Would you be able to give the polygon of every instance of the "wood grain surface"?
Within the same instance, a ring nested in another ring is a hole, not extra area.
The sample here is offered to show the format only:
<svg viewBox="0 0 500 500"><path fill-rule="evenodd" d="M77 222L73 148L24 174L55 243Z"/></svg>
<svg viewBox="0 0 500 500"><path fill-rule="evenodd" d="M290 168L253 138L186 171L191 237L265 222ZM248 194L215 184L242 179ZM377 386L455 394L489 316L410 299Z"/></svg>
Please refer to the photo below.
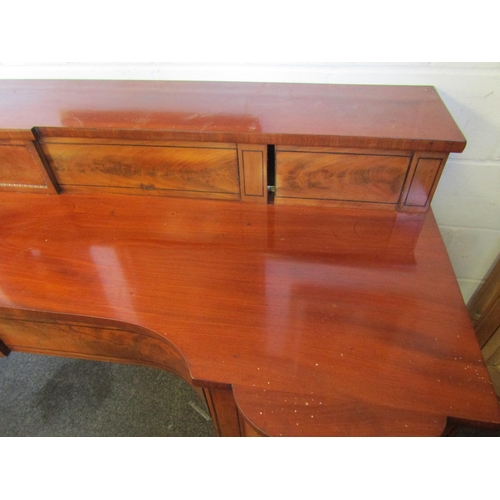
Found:
<svg viewBox="0 0 500 500"><path fill-rule="evenodd" d="M434 193L436 189L447 159L447 155L443 155L423 153L416 153L413 158L409 174L407 180L407 188L404 193L402 199L403 208L409 211L426 211L430 205Z"/></svg>
<svg viewBox="0 0 500 500"><path fill-rule="evenodd" d="M41 148L59 184L65 191L97 189L104 190L120 189L131 192L156 192L165 196L172 195L196 196L208 198L228 195L233 199L240 199L240 194L237 151L236 145L185 144L169 145L123 144L44 143Z"/></svg>
<svg viewBox="0 0 500 500"><path fill-rule="evenodd" d="M27 147L25 143L9 144L5 143L0 145L0 191L5 191L9 190L16 191L26 190L30 191L37 190L47 190L46 183L42 176L35 159Z"/></svg>
<svg viewBox="0 0 500 500"><path fill-rule="evenodd" d="M351 147L426 151L461 152L465 146L465 139L434 88L429 86L393 86L263 83L142 81L1 80L0 85L0 138L32 140L35 134L38 138L61 137L87 137L121 139L155 139L227 142L250 144L281 144L299 146Z"/></svg>
<svg viewBox="0 0 500 500"><path fill-rule="evenodd" d="M181 377L188 382L192 381L184 358L166 339L142 328L110 321L96 320L91 317L83 317L59 315L51 318L42 313L32 312L23 314L16 310L0 310L0 327L2 339L12 350L22 352L36 352L44 354L150 366L167 370Z"/></svg>
<svg viewBox="0 0 500 500"><path fill-rule="evenodd" d="M263 145L252 145L238 144L238 157L240 173L241 192L242 200L250 202L264 203L268 203L268 177L267 173L268 161L268 155L267 146Z"/></svg>
<svg viewBox="0 0 500 500"><path fill-rule="evenodd" d="M183 355L193 385L230 392L220 392L222 419L230 433L251 431L262 435L440 435L447 420L500 423L500 409L432 211L424 215L362 210L335 210L318 207L284 206L204 200L68 194L57 197L42 197L32 194L3 193L0 209L0 304L4 315L15 310L19 320L32 321L33 310L52 323L67 323L61 314L92 318L93 325L109 331L109 322L120 322L121 330L133 332L142 327ZM57 331L43 336L55 351L65 348ZM0 320L0 337L8 347L19 345ZM143 351L146 357L164 356Z"/></svg>
<svg viewBox="0 0 500 500"><path fill-rule="evenodd" d="M295 202L299 202L303 199L312 200L331 200L351 202L365 202L391 204L396 206L399 200L410 162L410 156L386 156L379 154L373 154L330 152L319 152L285 151L278 149L276 156L276 203L282 198L293 198Z"/></svg>

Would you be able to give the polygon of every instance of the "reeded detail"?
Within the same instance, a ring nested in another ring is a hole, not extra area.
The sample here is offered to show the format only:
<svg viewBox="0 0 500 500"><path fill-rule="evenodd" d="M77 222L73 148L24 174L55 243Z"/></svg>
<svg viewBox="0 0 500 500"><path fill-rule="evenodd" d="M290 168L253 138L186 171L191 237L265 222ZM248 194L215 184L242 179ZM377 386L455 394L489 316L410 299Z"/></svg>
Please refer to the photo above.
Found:
<svg viewBox="0 0 500 500"><path fill-rule="evenodd" d="M9 187L20 188L41 189L45 189L48 187L45 185L23 184L17 183L8 183L0 182L0 187Z"/></svg>

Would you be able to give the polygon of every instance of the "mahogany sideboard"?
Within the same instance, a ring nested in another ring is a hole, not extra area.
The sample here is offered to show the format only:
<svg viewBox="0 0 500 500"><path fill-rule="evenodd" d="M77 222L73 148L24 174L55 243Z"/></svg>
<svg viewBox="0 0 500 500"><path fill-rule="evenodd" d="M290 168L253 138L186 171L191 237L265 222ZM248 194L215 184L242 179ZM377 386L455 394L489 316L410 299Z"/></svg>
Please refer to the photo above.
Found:
<svg viewBox="0 0 500 500"><path fill-rule="evenodd" d="M0 80L0 352L20 351L153 366L173 372L193 385L207 402L219 436L397 436L442 435L450 424L500 425L500 409L430 205L449 152L462 152L466 141L433 87L191 82Z"/></svg>

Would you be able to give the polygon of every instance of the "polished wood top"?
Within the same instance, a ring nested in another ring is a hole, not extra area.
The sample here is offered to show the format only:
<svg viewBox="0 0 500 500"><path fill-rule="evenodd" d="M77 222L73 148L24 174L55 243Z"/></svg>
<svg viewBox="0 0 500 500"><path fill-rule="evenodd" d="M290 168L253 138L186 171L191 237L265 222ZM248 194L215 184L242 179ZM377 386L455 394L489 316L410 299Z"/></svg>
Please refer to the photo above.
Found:
<svg viewBox="0 0 500 500"><path fill-rule="evenodd" d="M432 212L424 215L314 207L245 204L231 202L107 195L68 195L53 197L28 194L3 193L0 208L0 307L20 310L29 309L110 319L146 328L169 340L182 352L194 381L232 384L237 406L254 427L269 435L439 435L448 416L463 420L500 422L500 411L474 333Z"/></svg>
<svg viewBox="0 0 500 500"><path fill-rule="evenodd" d="M0 139L33 139L32 129L42 137L100 137L130 139L161 139L232 142L304 146L331 146L450 152L461 152L465 146L465 140L434 88L429 86L396 86L260 83L140 81L0 80Z"/></svg>

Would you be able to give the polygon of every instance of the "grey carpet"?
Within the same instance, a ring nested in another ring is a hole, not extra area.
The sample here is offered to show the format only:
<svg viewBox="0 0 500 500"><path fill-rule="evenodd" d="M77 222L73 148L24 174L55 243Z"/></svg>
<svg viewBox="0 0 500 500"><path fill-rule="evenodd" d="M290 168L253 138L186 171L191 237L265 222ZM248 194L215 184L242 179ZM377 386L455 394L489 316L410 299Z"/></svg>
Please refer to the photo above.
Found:
<svg viewBox="0 0 500 500"><path fill-rule="evenodd" d="M215 436L215 430L206 408L194 390L184 381L166 372L152 368L19 353L13 352L8 357L0 358L0 436L50 436L54 437L99 436L177 436L190 437Z"/></svg>
<svg viewBox="0 0 500 500"><path fill-rule="evenodd" d="M111 436L192 437L215 436L215 432L206 407L192 388L184 381L164 371L145 367L19 353L13 352L8 357L0 358L0 436L102 437ZM500 431L460 426L451 435L459 437L479 437L500 436Z"/></svg>

